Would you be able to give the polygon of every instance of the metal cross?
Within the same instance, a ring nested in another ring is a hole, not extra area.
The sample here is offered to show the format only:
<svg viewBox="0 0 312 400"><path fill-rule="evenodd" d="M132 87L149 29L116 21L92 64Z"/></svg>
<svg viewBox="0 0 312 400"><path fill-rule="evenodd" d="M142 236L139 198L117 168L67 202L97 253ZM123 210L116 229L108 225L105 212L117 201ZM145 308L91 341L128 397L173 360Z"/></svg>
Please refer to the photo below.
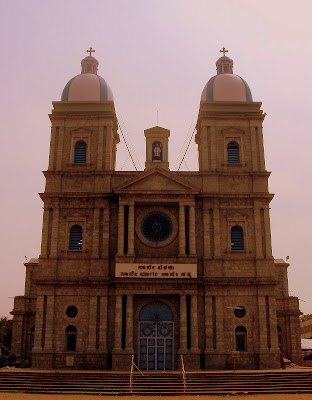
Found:
<svg viewBox="0 0 312 400"><path fill-rule="evenodd" d="M90 55L91 57L91 53L95 52L96 51L92 49L92 47L90 47L90 49L85 52L90 53Z"/></svg>
<svg viewBox="0 0 312 400"><path fill-rule="evenodd" d="M225 53L229 51L227 49L226 51L224 45L222 50L220 50L220 54L222 51L223 55L224 57L225 55Z"/></svg>

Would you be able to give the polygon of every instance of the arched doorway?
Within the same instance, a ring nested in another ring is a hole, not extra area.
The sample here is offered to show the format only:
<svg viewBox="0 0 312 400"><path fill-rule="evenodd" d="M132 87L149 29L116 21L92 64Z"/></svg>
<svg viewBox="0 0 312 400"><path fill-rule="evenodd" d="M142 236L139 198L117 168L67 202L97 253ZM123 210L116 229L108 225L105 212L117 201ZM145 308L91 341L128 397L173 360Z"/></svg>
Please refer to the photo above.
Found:
<svg viewBox="0 0 312 400"><path fill-rule="evenodd" d="M147 304L142 308L139 317L139 365L141 370L173 370L173 349L174 331L173 312L167 304L159 301L155 301Z"/></svg>

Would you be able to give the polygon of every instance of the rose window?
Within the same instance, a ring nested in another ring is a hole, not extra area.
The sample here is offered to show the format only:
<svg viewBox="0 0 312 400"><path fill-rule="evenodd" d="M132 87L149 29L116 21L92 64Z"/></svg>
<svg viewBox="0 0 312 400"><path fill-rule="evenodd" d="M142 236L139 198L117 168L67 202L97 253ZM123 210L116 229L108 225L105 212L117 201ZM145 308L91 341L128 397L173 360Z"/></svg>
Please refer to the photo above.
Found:
<svg viewBox="0 0 312 400"><path fill-rule="evenodd" d="M164 213L159 211L155 211L148 214L142 219L141 224L141 231L144 238L151 242L156 243L160 243L165 241L172 235L173 229L173 225L171 219Z"/></svg>

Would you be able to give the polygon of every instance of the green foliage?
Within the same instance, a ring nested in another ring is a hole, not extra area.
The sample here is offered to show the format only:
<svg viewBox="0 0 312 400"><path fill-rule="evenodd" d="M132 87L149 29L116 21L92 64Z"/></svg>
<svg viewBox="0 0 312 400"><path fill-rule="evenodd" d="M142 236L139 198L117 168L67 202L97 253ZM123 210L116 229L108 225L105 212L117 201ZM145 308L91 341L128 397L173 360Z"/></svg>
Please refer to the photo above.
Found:
<svg viewBox="0 0 312 400"><path fill-rule="evenodd" d="M4 367L4 366L9 364L13 365L13 363L16 359L14 355L10 356L10 352L12 335L12 326L13 322L12 320L5 317L6 318L0 318L0 348L1 352L0 357L0 368Z"/></svg>
<svg viewBox="0 0 312 400"><path fill-rule="evenodd" d="M4 347L3 346L10 350L11 347L12 331L13 320L6 317L2 318L0 318L0 348Z"/></svg>

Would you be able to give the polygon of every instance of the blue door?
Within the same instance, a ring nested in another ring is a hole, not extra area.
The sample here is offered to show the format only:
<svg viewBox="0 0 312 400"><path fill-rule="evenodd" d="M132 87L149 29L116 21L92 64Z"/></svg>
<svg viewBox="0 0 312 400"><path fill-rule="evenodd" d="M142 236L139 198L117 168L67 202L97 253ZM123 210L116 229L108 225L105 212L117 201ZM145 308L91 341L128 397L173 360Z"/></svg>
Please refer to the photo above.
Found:
<svg viewBox="0 0 312 400"><path fill-rule="evenodd" d="M173 314L170 308L165 303L159 302L151 302L142 308L140 315L139 338L140 349L139 362L140 369L145 370L173 370L173 349L174 329Z"/></svg>

